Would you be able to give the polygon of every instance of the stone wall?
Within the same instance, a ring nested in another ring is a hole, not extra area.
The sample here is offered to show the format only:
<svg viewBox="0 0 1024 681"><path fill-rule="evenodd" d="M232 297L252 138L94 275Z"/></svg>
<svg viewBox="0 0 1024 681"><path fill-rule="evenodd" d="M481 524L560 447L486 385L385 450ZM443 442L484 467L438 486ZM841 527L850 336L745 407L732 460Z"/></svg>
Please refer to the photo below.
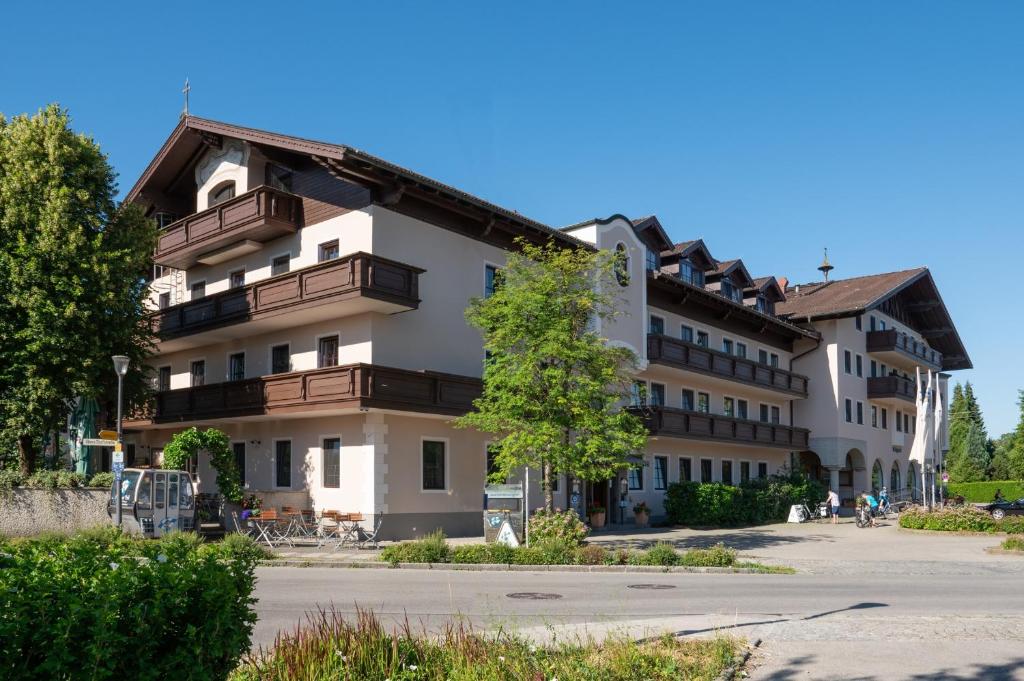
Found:
<svg viewBox="0 0 1024 681"><path fill-rule="evenodd" d="M53 489L15 488L0 494L0 534L10 537L35 535L44 532L70 532L110 523L106 510L106 503L110 493L108 489Z"/></svg>

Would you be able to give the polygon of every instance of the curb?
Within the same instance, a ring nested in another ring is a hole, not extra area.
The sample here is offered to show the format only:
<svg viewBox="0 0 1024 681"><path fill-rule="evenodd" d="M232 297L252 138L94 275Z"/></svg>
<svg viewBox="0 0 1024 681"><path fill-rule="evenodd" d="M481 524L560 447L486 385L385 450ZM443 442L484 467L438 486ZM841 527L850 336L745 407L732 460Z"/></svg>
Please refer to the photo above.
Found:
<svg viewBox="0 0 1024 681"><path fill-rule="evenodd" d="M723 670L715 681L731 681L736 678L737 673L743 669L753 652L762 643L761 639L756 639L751 644L746 647L739 660L733 665Z"/></svg>
<svg viewBox="0 0 1024 681"><path fill-rule="evenodd" d="M528 572L610 573L674 573L721 574L771 574L756 569L748 568L679 566L580 565L518 565L502 564L400 563L396 565L381 561L325 561L278 559L260 561L260 567L316 567L362 569L394 569L492 572L493 571Z"/></svg>
<svg viewBox="0 0 1024 681"><path fill-rule="evenodd" d="M1015 556L1024 558L1024 551L1003 549L998 546L993 547L987 547L983 550L987 553L995 555L1002 555Z"/></svg>

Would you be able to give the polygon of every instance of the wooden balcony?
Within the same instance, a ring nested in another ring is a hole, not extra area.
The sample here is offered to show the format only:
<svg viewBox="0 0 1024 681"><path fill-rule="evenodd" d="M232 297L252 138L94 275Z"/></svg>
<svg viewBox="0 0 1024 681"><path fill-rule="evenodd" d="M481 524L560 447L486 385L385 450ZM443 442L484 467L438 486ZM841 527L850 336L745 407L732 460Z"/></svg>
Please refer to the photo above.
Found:
<svg viewBox="0 0 1024 681"><path fill-rule="evenodd" d="M164 342L160 351L167 352L221 339L211 332L241 323L254 322L250 333L262 333L311 321L317 315L313 308L331 304L330 317L339 317L371 311L389 314L416 309L419 303L418 276L423 269L360 252L156 311L151 316L155 336ZM165 343L186 336L193 336L187 342Z"/></svg>
<svg viewBox="0 0 1024 681"><path fill-rule="evenodd" d="M215 253L236 244L247 242L255 248L261 243L295 232L301 223L301 198L292 194L263 186L240 195L173 223L160 231L154 259L155 264L185 269L206 258L216 257ZM225 254L223 260L233 256Z"/></svg>
<svg viewBox="0 0 1024 681"><path fill-rule="evenodd" d="M688 371L692 371L786 394L793 397L804 398L808 397L808 378L802 375L717 351L662 334L648 334L648 361Z"/></svg>
<svg viewBox="0 0 1024 681"><path fill-rule="evenodd" d="M682 438L763 447L772 447L795 451L807 450L809 443L809 430L785 425L738 419L726 416L659 406L650 406L630 409L642 417L652 436Z"/></svg>
<svg viewBox="0 0 1024 681"><path fill-rule="evenodd" d="M905 334L893 329L867 331L866 338L866 346L867 352L875 354L886 360L891 364L909 361L935 371L941 370L943 357L941 353L928 347L925 343L917 341Z"/></svg>
<svg viewBox="0 0 1024 681"><path fill-rule="evenodd" d="M156 424L215 420L219 419L361 409L384 409L459 416L472 408L472 402L481 392L481 379L434 372L422 372L363 364L353 364L306 371L293 372L181 389L158 392L150 413L132 415L125 423L126 427L144 427Z"/></svg>
<svg viewBox="0 0 1024 681"><path fill-rule="evenodd" d="M880 377L868 377L867 382L867 398L877 400L903 400L910 403L916 403L917 385L914 380L898 376L891 375Z"/></svg>

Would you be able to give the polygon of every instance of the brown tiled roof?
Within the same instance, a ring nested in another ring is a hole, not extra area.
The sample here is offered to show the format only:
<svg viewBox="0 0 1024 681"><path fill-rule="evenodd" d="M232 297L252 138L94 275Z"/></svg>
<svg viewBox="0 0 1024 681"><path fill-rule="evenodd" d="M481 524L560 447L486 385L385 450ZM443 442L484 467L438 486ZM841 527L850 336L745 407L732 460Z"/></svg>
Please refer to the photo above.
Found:
<svg viewBox="0 0 1024 681"><path fill-rule="evenodd" d="M717 266L713 273L716 274L720 274L724 273L737 263L739 259L731 259L733 260L721 261L717 261Z"/></svg>
<svg viewBox="0 0 1024 681"><path fill-rule="evenodd" d="M748 289L759 289L775 277L769 276L767 277L761 277L753 278L751 287Z"/></svg>
<svg viewBox="0 0 1024 681"><path fill-rule="evenodd" d="M637 226L656 216L652 214L638 218L631 219L632 225Z"/></svg>
<svg viewBox="0 0 1024 681"><path fill-rule="evenodd" d="M795 320L802 319L855 314L863 311L876 302L916 279L922 274L927 272L927 268L917 268L909 270L823 282L815 282L786 287L786 301L776 304L776 314Z"/></svg>

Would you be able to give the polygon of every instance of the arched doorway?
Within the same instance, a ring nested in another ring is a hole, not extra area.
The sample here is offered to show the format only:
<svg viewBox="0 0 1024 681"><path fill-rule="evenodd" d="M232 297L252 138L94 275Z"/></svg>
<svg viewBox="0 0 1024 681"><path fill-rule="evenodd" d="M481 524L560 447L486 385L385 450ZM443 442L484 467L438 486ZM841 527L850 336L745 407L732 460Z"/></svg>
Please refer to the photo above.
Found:
<svg viewBox="0 0 1024 681"><path fill-rule="evenodd" d="M901 473L898 461L894 461L890 473L890 480L889 489L891 494L898 494L901 490Z"/></svg>
<svg viewBox="0 0 1024 681"><path fill-rule="evenodd" d="M826 486L829 484L829 473L827 469L822 466L819 456L814 451L803 451L799 453L799 467L800 471L809 478L820 482Z"/></svg>
<svg viewBox="0 0 1024 681"><path fill-rule="evenodd" d="M908 466L907 477L905 483L905 488L912 499L918 499L918 484L920 472L916 462L911 461Z"/></svg>
<svg viewBox="0 0 1024 681"><path fill-rule="evenodd" d="M885 482L884 471L880 460L876 459L872 467L871 476L871 491L877 493L881 488L885 486Z"/></svg>

